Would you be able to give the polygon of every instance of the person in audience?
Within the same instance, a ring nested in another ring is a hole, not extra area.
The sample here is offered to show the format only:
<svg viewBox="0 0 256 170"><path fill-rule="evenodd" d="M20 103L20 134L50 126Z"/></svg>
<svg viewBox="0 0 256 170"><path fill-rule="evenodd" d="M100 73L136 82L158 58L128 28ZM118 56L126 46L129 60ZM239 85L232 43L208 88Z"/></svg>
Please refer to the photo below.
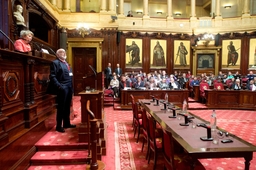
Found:
<svg viewBox="0 0 256 170"><path fill-rule="evenodd" d="M118 63L116 68L115 71L116 74L119 81L120 81L122 73L122 69L120 67L119 63Z"/></svg>
<svg viewBox="0 0 256 170"><path fill-rule="evenodd" d="M116 75L114 75L112 80L110 82L110 88L113 90L114 94L114 98L118 98L119 94L119 80L118 80Z"/></svg>
<svg viewBox="0 0 256 170"><path fill-rule="evenodd" d="M136 82L134 87L137 89L142 88L140 87L145 87L145 85L140 76L137 77L137 82Z"/></svg>
<svg viewBox="0 0 256 170"><path fill-rule="evenodd" d="M106 88L109 88L109 85L112 78L112 72L111 63L108 63L108 65L105 69L104 71L106 82Z"/></svg>
<svg viewBox="0 0 256 170"><path fill-rule="evenodd" d="M207 76L205 81L207 82L210 87L213 83L211 79L209 79L211 78Z"/></svg>
<svg viewBox="0 0 256 170"><path fill-rule="evenodd" d="M168 75L167 75L165 70L162 71L161 79L165 78L166 80L168 77Z"/></svg>
<svg viewBox="0 0 256 170"><path fill-rule="evenodd" d="M162 89L169 89L169 85L166 81L166 78L163 78L161 82L159 84L159 88Z"/></svg>
<svg viewBox="0 0 256 170"><path fill-rule="evenodd" d="M29 30L22 30L20 33L20 37L19 39L15 41L14 46L15 50L21 52L30 52L32 50L30 44L29 44L31 41L34 35L33 32L32 32Z"/></svg>
<svg viewBox="0 0 256 170"><path fill-rule="evenodd" d="M127 17L133 17L132 12L130 11L128 11Z"/></svg>
<svg viewBox="0 0 256 170"><path fill-rule="evenodd" d="M241 90L242 89L240 79L236 79L235 82L234 84L233 82L231 89L236 90Z"/></svg>
<svg viewBox="0 0 256 170"><path fill-rule="evenodd" d="M52 81L54 86L58 89L57 96L57 100L58 106L57 104L56 125L56 131L63 133L65 132L64 128L74 128L77 126L70 123L70 107L72 99L73 89L72 77L73 77L72 71L66 61L66 53L64 49L58 49L56 53L57 57L57 59L52 62L50 66L50 81Z"/></svg>
<svg viewBox="0 0 256 170"><path fill-rule="evenodd" d="M239 71L236 71L235 75L234 73L234 78L237 79L241 79L241 74L240 76Z"/></svg>
<svg viewBox="0 0 256 170"><path fill-rule="evenodd" d="M161 74L157 74L157 78L155 78L155 82L157 86L158 88L161 81L162 81L161 76Z"/></svg>
<svg viewBox="0 0 256 170"><path fill-rule="evenodd" d="M247 89L251 91L256 91L256 87L254 79L252 81L251 79L248 85L247 84Z"/></svg>
<svg viewBox="0 0 256 170"><path fill-rule="evenodd" d="M186 82L188 82L188 78L186 77L186 73L183 73L181 78L179 79L179 83L181 87L181 88L185 88Z"/></svg>
<svg viewBox="0 0 256 170"><path fill-rule="evenodd" d="M249 83L249 81L254 79L255 75L254 75L253 71L249 71L249 74L247 75L248 81Z"/></svg>
<svg viewBox="0 0 256 170"><path fill-rule="evenodd" d="M186 76L187 79L190 79L191 77L191 72L189 71L187 71Z"/></svg>
<svg viewBox="0 0 256 170"><path fill-rule="evenodd" d="M180 89L180 85L176 80L175 82L174 78L170 78L170 82L169 87L171 89Z"/></svg>
<svg viewBox="0 0 256 170"><path fill-rule="evenodd" d="M153 77L149 78L151 79L146 83L146 86L147 88L153 90L151 89L157 88L157 86Z"/></svg>
<svg viewBox="0 0 256 170"><path fill-rule="evenodd" d="M193 77L195 78L190 82L190 86L192 87L200 84L200 83L197 77Z"/></svg>
<svg viewBox="0 0 256 170"><path fill-rule="evenodd" d="M223 81L225 84L227 80L230 80L235 77L233 75L231 72L231 71L229 71L227 76Z"/></svg>

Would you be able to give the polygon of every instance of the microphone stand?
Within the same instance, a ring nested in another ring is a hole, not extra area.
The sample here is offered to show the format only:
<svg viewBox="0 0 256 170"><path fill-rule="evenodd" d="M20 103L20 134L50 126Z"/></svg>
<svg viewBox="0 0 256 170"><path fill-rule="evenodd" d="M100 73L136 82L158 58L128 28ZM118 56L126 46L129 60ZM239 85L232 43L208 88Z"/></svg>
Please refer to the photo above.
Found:
<svg viewBox="0 0 256 170"><path fill-rule="evenodd" d="M1 35L4 35L12 44L14 48L14 42L3 32L0 28L0 32L3 34Z"/></svg>
<svg viewBox="0 0 256 170"><path fill-rule="evenodd" d="M213 139L211 135L211 127L206 125L207 124L201 123L196 125L199 127L202 127L207 129L207 136L205 137L201 137L199 138L203 141L212 141Z"/></svg>

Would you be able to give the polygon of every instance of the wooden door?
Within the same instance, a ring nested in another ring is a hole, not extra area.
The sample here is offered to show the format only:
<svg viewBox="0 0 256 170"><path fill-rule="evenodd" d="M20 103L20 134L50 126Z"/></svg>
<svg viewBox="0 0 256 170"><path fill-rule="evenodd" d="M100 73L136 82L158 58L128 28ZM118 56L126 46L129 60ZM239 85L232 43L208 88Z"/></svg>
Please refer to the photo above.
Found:
<svg viewBox="0 0 256 170"><path fill-rule="evenodd" d="M73 66L74 66L73 70L74 76L74 94L77 95L78 95L78 93L86 89L85 84L86 78L93 76L94 76L94 72L93 71L89 66L90 65L94 68L96 68L96 59L97 53L96 48L84 47L83 48L75 47L76 48L72 48L73 62ZM91 82L89 86L94 87L94 82Z"/></svg>

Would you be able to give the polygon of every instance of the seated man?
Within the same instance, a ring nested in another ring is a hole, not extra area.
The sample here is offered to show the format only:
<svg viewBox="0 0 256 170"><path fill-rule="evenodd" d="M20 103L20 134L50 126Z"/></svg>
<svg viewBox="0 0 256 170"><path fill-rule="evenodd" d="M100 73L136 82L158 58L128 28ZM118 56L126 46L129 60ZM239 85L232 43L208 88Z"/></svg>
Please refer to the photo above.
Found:
<svg viewBox="0 0 256 170"><path fill-rule="evenodd" d="M118 98L119 94L119 80L118 80L116 75L114 75L112 80L110 82L110 86L111 88L114 92L114 98Z"/></svg>
<svg viewBox="0 0 256 170"><path fill-rule="evenodd" d="M241 90L242 89L240 81L240 79L236 79L235 81L236 82L232 84L231 89L236 90Z"/></svg>
<svg viewBox="0 0 256 170"><path fill-rule="evenodd" d="M249 84L247 85L247 89L251 91L256 91L256 87L255 82L254 80L250 80Z"/></svg>
<svg viewBox="0 0 256 170"><path fill-rule="evenodd" d="M174 78L170 78L170 84L169 85L170 89L180 89L180 85L176 80L175 82Z"/></svg>
<svg viewBox="0 0 256 170"><path fill-rule="evenodd" d="M149 78L151 79L146 83L146 86L147 88L153 90L151 89L157 88L157 86L155 82L154 77Z"/></svg>
<svg viewBox="0 0 256 170"><path fill-rule="evenodd" d="M142 87L145 87L145 84L142 80L140 76L138 76L137 79L137 81L134 86L137 90L138 89Z"/></svg>
<svg viewBox="0 0 256 170"><path fill-rule="evenodd" d="M167 82L166 83L166 78L163 78L161 82L159 84L159 88L162 89L169 89L169 86Z"/></svg>

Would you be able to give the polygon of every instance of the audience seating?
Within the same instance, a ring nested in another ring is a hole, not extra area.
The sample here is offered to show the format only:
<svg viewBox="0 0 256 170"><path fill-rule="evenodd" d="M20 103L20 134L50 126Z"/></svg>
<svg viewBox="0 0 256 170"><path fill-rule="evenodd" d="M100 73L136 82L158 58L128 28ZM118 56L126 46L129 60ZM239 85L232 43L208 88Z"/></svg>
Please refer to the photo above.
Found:
<svg viewBox="0 0 256 170"><path fill-rule="evenodd" d="M187 155L183 153L178 153L180 154L175 153L173 137L171 132L164 130L164 127L163 129L162 145L164 160L164 168L168 170L186 170L190 169L203 170L205 169L203 165L198 161L196 161L195 167L191 167L191 163L190 162L191 158Z"/></svg>

